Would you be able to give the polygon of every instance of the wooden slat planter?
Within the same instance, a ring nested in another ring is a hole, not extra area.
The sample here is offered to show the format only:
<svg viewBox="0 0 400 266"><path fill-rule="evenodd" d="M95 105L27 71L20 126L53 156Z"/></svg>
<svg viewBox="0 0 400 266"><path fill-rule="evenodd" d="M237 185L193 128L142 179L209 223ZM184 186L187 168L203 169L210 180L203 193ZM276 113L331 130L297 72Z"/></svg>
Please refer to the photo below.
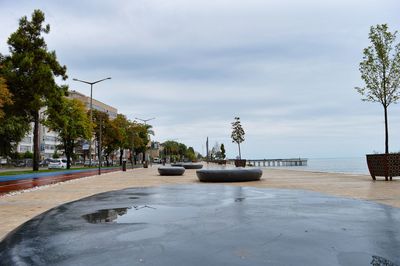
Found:
<svg viewBox="0 0 400 266"><path fill-rule="evenodd" d="M400 154L367 154L366 157L368 166L372 179L376 181L376 176L384 176L387 182L389 176L391 181L394 176L400 176Z"/></svg>

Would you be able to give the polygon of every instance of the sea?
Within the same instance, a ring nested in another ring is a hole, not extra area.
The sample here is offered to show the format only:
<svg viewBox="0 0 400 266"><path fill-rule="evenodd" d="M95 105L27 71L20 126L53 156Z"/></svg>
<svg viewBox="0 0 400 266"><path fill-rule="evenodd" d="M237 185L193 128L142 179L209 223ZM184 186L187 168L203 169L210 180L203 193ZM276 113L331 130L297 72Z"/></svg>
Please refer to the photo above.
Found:
<svg viewBox="0 0 400 266"><path fill-rule="evenodd" d="M280 167L278 168L285 169L298 170L309 171L326 172L335 173L358 174L369 174L369 173L365 156L363 157L336 158L309 158L306 166L300 166Z"/></svg>

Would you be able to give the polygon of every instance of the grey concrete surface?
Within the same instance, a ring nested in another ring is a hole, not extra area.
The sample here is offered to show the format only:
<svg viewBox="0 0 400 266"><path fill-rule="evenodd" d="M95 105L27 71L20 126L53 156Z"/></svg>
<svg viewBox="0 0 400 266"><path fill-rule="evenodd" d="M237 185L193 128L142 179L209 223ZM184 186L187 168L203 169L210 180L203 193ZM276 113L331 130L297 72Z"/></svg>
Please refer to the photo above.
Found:
<svg viewBox="0 0 400 266"><path fill-rule="evenodd" d="M314 192L295 190L192 184L118 190L99 194L53 208L22 225L0 243L0 261L2 265L353 265L400 265L400 228L398 224L400 217L400 209L372 202L329 196Z"/></svg>

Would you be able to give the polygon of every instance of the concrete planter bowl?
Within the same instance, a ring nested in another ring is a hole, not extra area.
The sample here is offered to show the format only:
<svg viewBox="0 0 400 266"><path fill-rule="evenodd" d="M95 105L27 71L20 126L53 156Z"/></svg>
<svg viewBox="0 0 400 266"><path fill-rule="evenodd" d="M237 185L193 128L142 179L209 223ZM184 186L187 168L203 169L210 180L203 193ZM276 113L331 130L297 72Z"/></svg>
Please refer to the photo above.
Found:
<svg viewBox="0 0 400 266"><path fill-rule="evenodd" d="M174 163L176 164L171 164L171 166L176 167L182 167L186 169L200 169L204 166L202 164L186 163Z"/></svg>
<svg viewBox="0 0 400 266"><path fill-rule="evenodd" d="M185 170L185 168L181 167L160 167L159 166L158 171L161 176L179 176L184 174Z"/></svg>
<svg viewBox="0 0 400 266"><path fill-rule="evenodd" d="M376 180L376 176L384 176L386 181L387 181L389 177L391 181L394 176L400 176L400 154L399 153L395 154L370 154L366 155L367 162L370 174L373 180Z"/></svg>
<svg viewBox="0 0 400 266"><path fill-rule="evenodd" d="M249 169L241 168L233 168L231 169L205 169L197 170L196 172L198 179L202 182L238 182L257 181L261 179L262 174L262 170L258 168L247 168Z"/></svg>
<svg viewBox="0 0 400 266"><path fill-rule="evenodd" d="M246 165L246 160L244 159L236 159L234 162L234 163L236 167L245 167Z"/></svg>
<svg viewBox="0 0 400 266"><path fill-rule="evenodd" d="M215 160L211 162L221 165L226 165L226 162L228 161L224 160Z"/></svg>

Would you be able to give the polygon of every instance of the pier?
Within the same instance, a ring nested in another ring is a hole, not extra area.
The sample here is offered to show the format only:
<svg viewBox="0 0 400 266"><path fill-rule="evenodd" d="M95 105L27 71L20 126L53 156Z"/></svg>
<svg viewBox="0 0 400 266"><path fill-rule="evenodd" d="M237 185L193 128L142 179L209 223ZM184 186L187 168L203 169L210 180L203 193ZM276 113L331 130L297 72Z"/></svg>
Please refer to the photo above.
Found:
<svg viewBox="0 0 400 266"><path fill-rule="evenodd" d="M282 166L280 167L295 166L306 166L307 164L308 159L304 158L291 158L289 159L252 159L246 160L246 164L250 164L253 166L273 167L277 167ZM229 160L229 163L234 164L234 160Z"/></svg>

